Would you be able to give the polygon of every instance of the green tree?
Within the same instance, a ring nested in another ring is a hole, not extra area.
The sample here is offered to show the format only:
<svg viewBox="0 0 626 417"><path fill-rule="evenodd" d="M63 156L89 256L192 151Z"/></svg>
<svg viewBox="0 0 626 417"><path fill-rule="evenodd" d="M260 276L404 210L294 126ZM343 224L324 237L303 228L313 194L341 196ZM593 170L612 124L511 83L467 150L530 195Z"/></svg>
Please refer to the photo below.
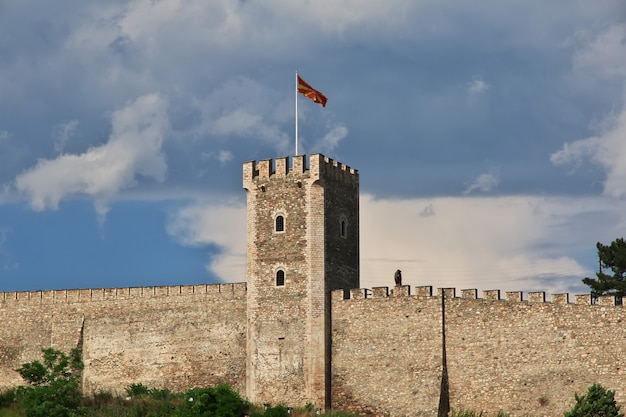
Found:
<svg viewBox="0 0 626 417"><path fill-rule="evenodd" d="M599 270L596 274L597 278L584 277L582 281L591 288L591 294L594 299L603 295L616 295L620 301L626 294L626 241L622 238L618 238L609 245L603 245L598 241L597 246L599 261ZM611 270L612 275L603 273L606 270Z"/></svg>
<svg viewBox="0 0 626 417"><path fill-rule="evenodd" d="M20 389L20 396L22 408L28 417L67 417L74 416L82 398L79 383L80 376L83 366L80 349L73 349L69 355L52 348L42 349L43 357L43 363L36 360L32 362L23 364L17 371L29 385Z"/></svg>
<svg viewBox="0 0 626 417"><path fill-rule="evenodd" d="M620 406L616 404L614 397L614 391L607 390L599 384L595 384L588 388L587 394L581 397L575 394L576 403L573 409L565 413L563 417L623 417L624 415L619 412Z"/></svg>

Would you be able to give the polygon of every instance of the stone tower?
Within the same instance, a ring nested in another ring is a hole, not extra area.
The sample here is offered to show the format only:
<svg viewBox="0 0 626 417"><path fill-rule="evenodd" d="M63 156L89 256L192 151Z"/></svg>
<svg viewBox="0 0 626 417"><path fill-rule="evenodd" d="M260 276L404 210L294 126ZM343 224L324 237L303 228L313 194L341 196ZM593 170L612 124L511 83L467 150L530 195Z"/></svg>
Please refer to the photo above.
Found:
<svg viewBox="0 0 626 417"><path fill-rule="evenodd" d="M359 288L359 179L357 171L320 154L312 154L307 164L305 156L295 156L291 168L288 157L266 160L246 162L243 166L243 185L247 195L247 318L248 322L246 378L247 396L251 402L276 404L279 400L286 405L300 406L310 403L321 408L330 407L330 291L337 289Z"/></svg>

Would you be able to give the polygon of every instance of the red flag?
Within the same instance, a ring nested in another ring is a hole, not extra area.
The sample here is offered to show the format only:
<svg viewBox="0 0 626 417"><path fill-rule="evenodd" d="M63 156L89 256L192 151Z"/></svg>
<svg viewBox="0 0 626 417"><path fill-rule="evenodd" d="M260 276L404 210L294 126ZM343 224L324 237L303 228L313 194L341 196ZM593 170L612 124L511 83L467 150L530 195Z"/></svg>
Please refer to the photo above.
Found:
<svg viewBox="0 0 626 417"><path fill-rule="evenodd" d="M316 103L321 104L324 108L327 101L327 98L320 92L314 89L307 83L298 75L297 77L298 83L298 87L297 85L298 92L309 98Z"/></svg>

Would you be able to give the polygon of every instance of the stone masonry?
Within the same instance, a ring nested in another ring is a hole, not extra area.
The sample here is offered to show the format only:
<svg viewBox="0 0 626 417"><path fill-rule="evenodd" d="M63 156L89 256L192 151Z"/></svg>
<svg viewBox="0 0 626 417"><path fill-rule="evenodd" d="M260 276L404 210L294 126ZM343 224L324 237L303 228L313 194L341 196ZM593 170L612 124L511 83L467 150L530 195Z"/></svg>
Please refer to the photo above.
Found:
<svg viewBox="0 0 626 417"><path fill-rule="evenodd" d="M574 405L574 393L583 394L594 382L616 391L616 400L626 408L626 310L611 297L602 297L593 305L589 295L552 294L547 302L545 293L485 291L480 298L477 290L438 289L403 286L359 289L358 171L320 155L294 157L292 167L288 158L244 163L243 172L248 204L247 283L131 288L61 290L0 293L0 390L23 383L15 369L26 362L41 358L41 348L52 347L66 351L81 346L85 365L82 383L85 394L106 391L121 394L133 382L177 391L225 382L252 401L298 406L307 404L377 416L436 416L442 371L442 300L445 304L446 353L452 409L485 411L485 416L495 416L500 409L514 416L559 416Z"/></svg>

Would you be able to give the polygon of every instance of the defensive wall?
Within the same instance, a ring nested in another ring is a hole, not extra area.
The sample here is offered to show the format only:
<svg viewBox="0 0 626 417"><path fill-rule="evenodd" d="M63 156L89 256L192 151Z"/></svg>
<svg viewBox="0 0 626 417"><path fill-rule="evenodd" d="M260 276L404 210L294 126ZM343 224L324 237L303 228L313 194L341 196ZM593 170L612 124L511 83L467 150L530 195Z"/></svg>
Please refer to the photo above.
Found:
<svg viewBox="0 0 626 417"><path fill-rule="evenodd" d="M366 414L396 416L436 416L442 371L442 294L445 294L445 331L451 407L457 410L485 410L490 417L500 409L514 416L559 416L574 405L574 392L581 394L594 382L616 391L617 402L626 406L626 380L624 370L626 351L626 311L611 297L602 297L593 306L589 295L576 296L572 301L567 294L550 295L550 302L542 292L524 294L513 292L485 291L479 299L477 290L440 289L434 296L432 287L415 287L412 295L408 286L332 291L331 310L331 397L333 408ZM81 346L85 365L82 384L86 393L107 390L120 393L132 382L175 390L226 382L242 393L246 393L246 283L230 284L0 293L0 318L3 336L0 340L0 389L22 383L16 370L22 363L41 358L40 349L51 346L64 351Z"/></svg>
<svg viewBox="0 0 626 417"><path fill-rule="evenodd" d="M78 347L82 348L85 367L83 374L83 389L86 394L104 390L123 394L128 384L141 382L150 387L161 387L181 391L190 387L211 385L221 382L229 383L241 392L245 391L246 333L246 283L230 284L48 291L0 293L0 322L2 326L2 337L0 341L0 389L23 383L16 369L24 363L41 358L41 348L53 347L65 351Z"/></svg>
<svg viewBox="0 0 626 417"><path fill-rule="evenodd" d="M410 295L408 285L390 289L386 287L351 290L347 300L343 291L335 291L332 295L332 393L333 407L380 415L404 416L409 415L436 416L442 375L442 299L441 294L445 292L445 337L451 408L458 410L485 410L489 417L502 410L514 416L560 416L574 405L574 393L584 394L594 382L616 391L616 400L626 407L626 380L624 373L626 358L626 312L622 306L616 306L615 297L602 297L593 306L589 295L575 296L575 303L570 303L568 294L554 294L548 303L544 292L529 293L523 302L521 292L507 292L503 300L499 291L485 291L480 299L477 290L462 290L458 297L454 289L438 290L438 296L432 296L432 287L416 287L414 295Z"/></svg>

